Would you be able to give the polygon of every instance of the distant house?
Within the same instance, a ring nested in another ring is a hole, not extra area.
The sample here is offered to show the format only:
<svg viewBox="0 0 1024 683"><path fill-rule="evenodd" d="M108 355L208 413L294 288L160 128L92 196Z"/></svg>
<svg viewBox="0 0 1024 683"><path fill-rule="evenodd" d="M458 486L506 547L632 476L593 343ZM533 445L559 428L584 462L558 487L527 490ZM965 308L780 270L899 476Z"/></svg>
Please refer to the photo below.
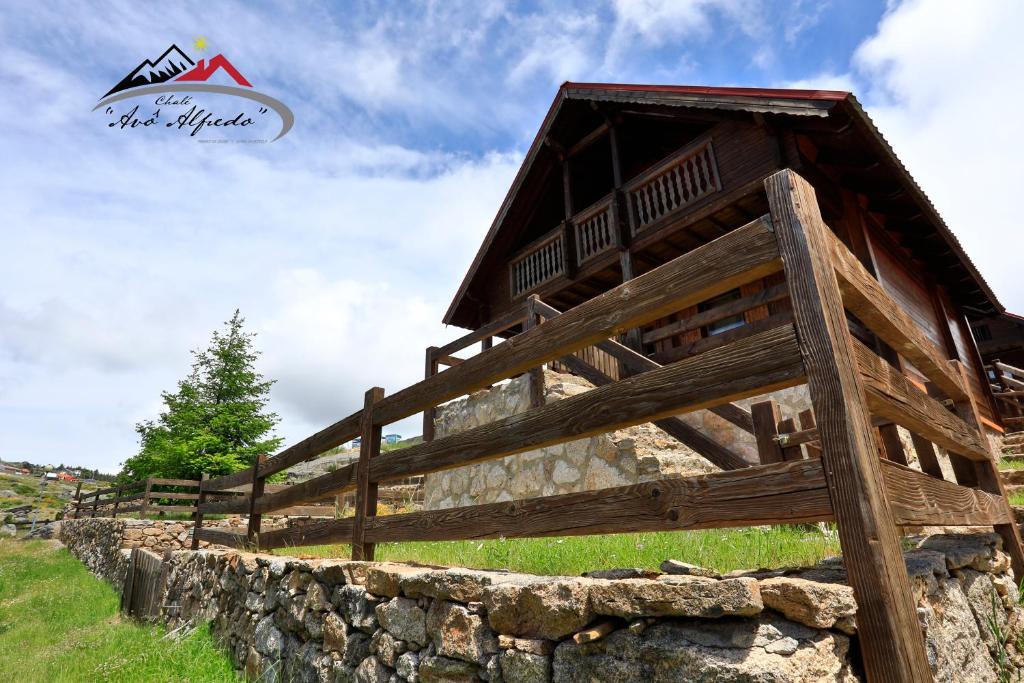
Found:
<svg viewBox="0 0 1024 683"><path fill-rule="evenodd" d="M42 478L48 481L54 481L58 480L58 474L54 472L46 472Z"/></svg>
<svg viewBox="0 0 1024 683"><path fill-rule="evenodd" d="M388 434L383 437L385 443L390 444L395 444L402 440L402 436L399 434Z"/></svg>
<svg viewBox="0 0 1024 683"><path fill-rule="evenodd" d="M57 473L57 478L63 481L72 482L77 481L77 477L73 474L69 472L65 471L61 471Z"/></svg>

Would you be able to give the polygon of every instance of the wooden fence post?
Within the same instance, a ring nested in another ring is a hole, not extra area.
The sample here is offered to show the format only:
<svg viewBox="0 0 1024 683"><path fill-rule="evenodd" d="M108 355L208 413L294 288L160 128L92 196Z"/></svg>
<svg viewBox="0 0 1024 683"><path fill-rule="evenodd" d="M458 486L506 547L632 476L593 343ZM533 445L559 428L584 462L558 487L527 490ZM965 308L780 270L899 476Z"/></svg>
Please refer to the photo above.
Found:
<svg viewBox="0 0 1024 683"><path fill-rule="evenodd" d="M831 503L838 528L845 566L858 606L856 618L866 672L870 681L931 681L932 677L897 529L887 501L876 443L837 279L832 265L826 231L812 186L790 169L772 174L765 182L771 213L793 306L795 324L800 341L811 398L818 423L823 460Z"/></svg>
<svg viewBox="0 0 1024 683"><path fill-rule="evenodd" d="M100 497L98 493L99 489L97 489L97 492L94 492L94 498L91 515L91 518L95 518L97 514L97 510L99 503L99 499Z"/></svg>
<svg viewBox="0 0 1024 683"><path fill-rule="evenodd" d="M112 518L116 519L118 508L120 504L121 495L125 484L121 484L116 487L115 493L114 491L115 497L112 512Z"/></svg>
<svg viewBox="0 0 1024 683"><path fill-rule="evenodd" d="M545 382L543 365L529 370L530 393L531 409L545 405ZM542 318L537 309L537 303L539 300L539 296L534 294L529 296L526 302L527 317L524 326L524 330L532 329L541 323Z"/></svg>
<svg viewBox="0 0 1024 683"><path fill-rule="evenodd" d="M356 496L355 515L352 533L352 560L374 560L374 544L364 542L366 518L376 515L378 484L369 480L369 470L370 460L380 454L382 425L374 425L374 405L384 397L384 390L379 387L374 387L365 392L363 409L360 422L361 430L361 443L359 459L356 472Z"/></svg>
<svg viewBox="0 0 1024 683"><path fill-rule="evenodd" d="M199 547L199 542L198 533L202 527L203 515L200 507L206 502L206 483L209 478L209 474L204 472L201 476L199 487L198 497L196 501L196 510L194 514L194 523L191 550L197 550Z"/></svg>
<svg viewBox="0 0 1024 683"><path fill-rule="evenodd" d="M252 487L250 493L249 518L247 532L247 539L250 545L258 545L258 537L261 527L261 514L256 511L256 506L258 498L262 496L264 492L265 482L265 477L260 477L259 470L268 457L264 454L259 454L253 466L253 470Z"/></svg>
<svg viewBox="0 0 1024 683"><path fill-rule="evenodd" d="M777 403L773 399L752 404L750 408L759 460L760 464L767 464L780 462L784 460L780 444L776 438L778 434L778 426L781 416Z"/></svg>
<svg viewBox="0 0 1024 683"><path fill-rule="evenodd" d="M74 496L75 504L75 509L73 514L73 518L77 519L79 515L79 509L81 502L81 493L82 483L80 480L77 484L76 489Z"/></svg>
<svg viewBox="0 0 1024 683"><path fill-rule="evenodd" d="M151 492L153 484L152 483L153 477L146 477L144 493L140 510L140 519L144 519L146 514L149 512L149 504Z"/></svg>
<svg viewBox="0 0 1024 683"><path fill-rule="evenodd" d="M423 411L422 441L427 442L434 440L435 430L434 426L435 412L435 408L431 407ZM431 346L426 349L425 368L425 379L428 379L438 372L438 364L436 357L439 347Z"/></svg>

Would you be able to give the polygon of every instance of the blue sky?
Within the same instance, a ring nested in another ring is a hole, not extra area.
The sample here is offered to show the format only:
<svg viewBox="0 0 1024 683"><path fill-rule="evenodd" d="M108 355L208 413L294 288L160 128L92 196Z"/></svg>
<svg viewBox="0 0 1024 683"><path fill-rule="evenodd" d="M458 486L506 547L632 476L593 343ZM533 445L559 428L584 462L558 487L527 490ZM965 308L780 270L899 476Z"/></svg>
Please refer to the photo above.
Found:
<svg viewBox="0 0 1024 683"><path fill-rule="evenodd" d="M272 405L284 419L278 431L289 443L360 407L365 388L377 384L392 392L420 378L423 348L458 336L439 322L557 88L564 80L841 88L855 91L1009 308L1024 311L1024 293L1008 243L1020 244L1008 198L1019 192L1021 140L1015 132L1022 64L1016 32L1024 19L1021 2L816 2L755 0L613 2L250 3L97 3L7 2L0 9L0 149L3 153L0 295L0 459L77 463L112 470L135 449L134 423L159 412L159 396L189 368L188 349L204 344L212 330L239 306L258 336L262 369L276 380ZM203 145L176 135L137 135L109 129L94 103L143 58L155 58L173 42L196 58L224 52L257 88L287 103L296 114L294 131L270 145ZM198 35L210 42L202 54L192 47ZM396 430L418 434L414 419Z"/></svg>

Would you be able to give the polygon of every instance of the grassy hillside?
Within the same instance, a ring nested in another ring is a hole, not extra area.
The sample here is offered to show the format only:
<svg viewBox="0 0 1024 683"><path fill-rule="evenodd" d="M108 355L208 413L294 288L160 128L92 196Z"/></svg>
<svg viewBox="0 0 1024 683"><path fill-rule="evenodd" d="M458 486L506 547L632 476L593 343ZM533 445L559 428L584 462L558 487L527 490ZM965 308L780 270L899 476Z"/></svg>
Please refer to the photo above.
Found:
<svg viewBox="0 0 1024 683"><path fill-rule="evenodd" d="M210 681L237 681L233 668L225 655L218 650L208 629L201 629L179 641L167 639L163 627L141 625L121 618L118 611L119 598L109 585L93 576L80 562L55 543L45 541L23 542L9 540L0 543L0 680L27 683L96 681L133 682Z"/></svg>
<svg viewBox="0 0 1024 683"><path fill-rule="evenodd" d="M41 518L53 518L54 514L63 509L64 505L73 498L77 484L58 481L51 481L42 487L38 476L0 473L0 510L29 504L42 511ZM98 485L83 485L83 491L95 490ZM0 524L4 521L0 513Z"/></svg>

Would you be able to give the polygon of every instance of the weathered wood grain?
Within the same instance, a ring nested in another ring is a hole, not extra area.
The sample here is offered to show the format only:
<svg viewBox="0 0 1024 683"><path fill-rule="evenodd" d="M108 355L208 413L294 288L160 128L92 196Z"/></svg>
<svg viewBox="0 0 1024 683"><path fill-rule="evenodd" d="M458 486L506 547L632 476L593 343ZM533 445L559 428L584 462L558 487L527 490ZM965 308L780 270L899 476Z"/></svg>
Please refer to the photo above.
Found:
<svg viewBox="0 0 1024 683"><path fill-rule="evenodd" d="M253 468L250 467L231 474L209 479L202 483L202 487L209 492L213 492L227 490L245 484L250 484L253 476Z"/></svg>
<svg viewBox="0 0 1024 683"><path fill-rule="evenodd" d="M701 312L679 321L673 322L645 333L642 338L643 343L649 344L709 325L729 317L737 315L756 307L779 301L788 297L788 289L783 285L777 285L756 292L706 311Z"/></svg>
<svg viewBox="0 0 1024 683"><path fill-rule="evenodd" d="M908 526L969 526L1006 524L1013 521L1000 496L937 479L893 461L883 461L887 497L897 524Z"/></svg>
<svg viewBox="0 0 1024 683"><path fill-rule="evenodd" d="M194 538L211 543L241 549L246 549L248 545L245 534L209 528L202 528L194 530Z"/></svg>
<svg viewBox="0 0 1024 683"><path fill-rule="evenodd" d="M793 171L785 170L766 178L765 185L791 299L812 402L821 439L823 463L848 575L858 604L857 623L867 677L875 681L931 681L931 673L895 523L884 494L884 483L864 391L854 359L854 350L834 266L831 233L822 220L813 187Z"/></svg>
<svg viewBox="0 0 1024 683"><path fill-rule="evenodd" d="M375 420L375 410L384 395L384 388L374 387L365 392L361 424L361 442L359 458L356 464L356 498L355 513L352 530L352 560L374 560L374 544L365 540L365 528L367 520L376 515L378 494L378 481L370 477L370 463L380 455L382 427Z"/></svg>
<svg viewBox="0 0 1024 683"><path fill-rule="evenodd" d="M340 467L336 470L295 485L289 487L279 492L266 494L257 500L255 510L259 513L269 513L306 502L317 500L349 490L355 487L355 473L356 467L354 463Z"/></svg>
<svg viewBox="0 0 1024 683"><path fill-rule="evenodd" d="M775 438L778 434L778 426L781 416L777 403L773 400L769 400L751 404L751 412L754 428L754 434L760 462L764 464L778 463L784 460L782 451L779 441Z"/></svg>
<svg viewBox="0 0 1024 683"><path fill-rule="evenodd" d="M360 411L346 417L316 433L285 449L276 455L266 460L264 466L260 468L260 476L266 477L313 458L358 436L359 432ZM235 483L248 483L249 479L241 478Z"/></svg>
<svg viewBox="0 0 1024 683"><path fill-rule="evenodd" d="M872 414L881 416L896 423L946 449L975 460L984 460L988 458L987 447L981 442L978 432L910 382L905 376L872 352L858 340L853 341L854 358L863 380L868 405Z"/></svg>

